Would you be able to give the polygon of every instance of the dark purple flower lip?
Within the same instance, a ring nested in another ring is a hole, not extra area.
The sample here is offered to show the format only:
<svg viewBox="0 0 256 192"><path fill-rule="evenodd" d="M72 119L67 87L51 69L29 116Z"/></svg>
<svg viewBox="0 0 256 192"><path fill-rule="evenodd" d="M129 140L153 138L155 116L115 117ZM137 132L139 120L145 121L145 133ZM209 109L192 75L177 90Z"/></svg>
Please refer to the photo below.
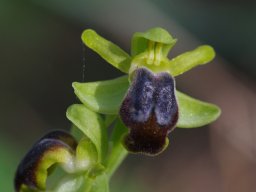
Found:
<svg viewBox="0 0 256 192"><path fill-rule="evenodd" d="M175 80L169 73L163 72L155 74L146 68L137 68L134 73L134 77L131 85L124 99L119 112L121 118L123 122L130 130L129 134L125 136L124 145L128 151L136 153L142 153L150 155L155 155L164 150L168 143L167 135L173 130L178 120L178 106L175 94Z"/></svg>
<svg viewBox="0 0 256 192"><path fill-rule="evenodd" d="M46 178L48 174L48 168L53 165L57 163L65 163L67 155L72 157L75 151L77 144L76 140L69 134L63 131L52 131L44 136L36 142L20 163L17 169L15 177L15 189L17 192L22 191L22 188L28 189L33 191L44 190L45 186ZM48 155L51 156L50 159L46 160ZM60 157L61 154L64 157ZM47 163L44 162L47 161Z"/></svg>

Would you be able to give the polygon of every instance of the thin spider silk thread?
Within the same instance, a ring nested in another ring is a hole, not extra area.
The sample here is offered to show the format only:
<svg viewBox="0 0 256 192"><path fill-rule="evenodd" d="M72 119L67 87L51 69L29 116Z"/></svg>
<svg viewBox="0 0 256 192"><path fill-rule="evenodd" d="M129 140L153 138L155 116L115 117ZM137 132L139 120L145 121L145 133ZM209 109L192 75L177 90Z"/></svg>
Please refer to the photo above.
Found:
<svg viewBox="0 0 256 192"><path fill-rule="evenodd" d="M82 56L83 54L82 61L82 82L85 82L85 78L86 66L85 51L86 52L85 46L86 45L82 44Z"/></svg>

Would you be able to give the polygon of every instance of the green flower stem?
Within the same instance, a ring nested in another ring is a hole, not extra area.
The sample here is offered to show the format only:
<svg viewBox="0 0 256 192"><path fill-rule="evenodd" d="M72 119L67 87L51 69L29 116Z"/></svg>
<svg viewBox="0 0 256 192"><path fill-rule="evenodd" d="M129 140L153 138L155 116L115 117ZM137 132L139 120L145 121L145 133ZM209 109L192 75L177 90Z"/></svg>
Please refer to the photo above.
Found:
<svg viewBox="0 0 256 192"><path fill-rule="evenodd" d="M109 178L111 178L112 175L116 170L128 154L127 150L123 147L122 142L122 138L125 133L127 133L128 130L124 125L119 118L118 118L112 134L110 142L112 147L111 152L108 157L107 159L106 166L106 172Z"/></svg>
<svg viewBox="0 0 256 192"><path fill-rule="evenodd" d="M123 146L121 142L117 145L119 146L116 146L114 151L112 151L111 157L109 159L107 163L108 163L108 165L106 171L107 174L109 178L111 178L113 174L116 170L121 164L128 154L128 152Z"/></svg>
<svg viewBox="0 0 256 192"><path fill-rule="evenodd" d="M85 177L84 182L84 187L82 191L83 192L93 192L91 191L92 187L93 183L94 183L94 179L87 177Z"/></svg>

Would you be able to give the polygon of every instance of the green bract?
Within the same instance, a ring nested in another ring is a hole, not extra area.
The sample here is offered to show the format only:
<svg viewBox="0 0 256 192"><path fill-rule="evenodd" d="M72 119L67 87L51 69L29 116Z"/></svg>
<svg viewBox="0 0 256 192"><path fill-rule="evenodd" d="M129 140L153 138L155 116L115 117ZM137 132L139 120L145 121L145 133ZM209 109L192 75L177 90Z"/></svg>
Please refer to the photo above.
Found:
<svg viewBox="0 0 256 192"><path fill-rule="evenodd" d="M97 151L97 156L99 161L100 161L104 158L107 148L108 147L103 144L106 143L107 137L107 129L103 127L103 121L102 117L98 114L94 112L87 109L84 105L79 104L75 104L71 106L70 106L67 111L67 118L89 138L94 145Z"/></svg>

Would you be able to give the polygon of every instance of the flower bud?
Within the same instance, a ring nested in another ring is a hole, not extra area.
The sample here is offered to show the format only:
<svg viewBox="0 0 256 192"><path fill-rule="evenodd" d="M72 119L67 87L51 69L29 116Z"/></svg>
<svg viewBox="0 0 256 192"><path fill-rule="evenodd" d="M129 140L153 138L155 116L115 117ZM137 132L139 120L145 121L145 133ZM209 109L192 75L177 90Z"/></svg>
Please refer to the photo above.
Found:
<svg viewBox="0 0 256 192"><path fill-rule="evenodd" d="M17 192L29 190L45 190L46 181L48 174L48 169L52 166L57 163L61 163L65 166L69 166L73 163L73 158L77 144L75 140L72 136L65 132L61 131L54 131L49 133L43 137L37 142L33 145L32 149L28 152L20 163L16 172L15 181L15 189Z"/></svg>

